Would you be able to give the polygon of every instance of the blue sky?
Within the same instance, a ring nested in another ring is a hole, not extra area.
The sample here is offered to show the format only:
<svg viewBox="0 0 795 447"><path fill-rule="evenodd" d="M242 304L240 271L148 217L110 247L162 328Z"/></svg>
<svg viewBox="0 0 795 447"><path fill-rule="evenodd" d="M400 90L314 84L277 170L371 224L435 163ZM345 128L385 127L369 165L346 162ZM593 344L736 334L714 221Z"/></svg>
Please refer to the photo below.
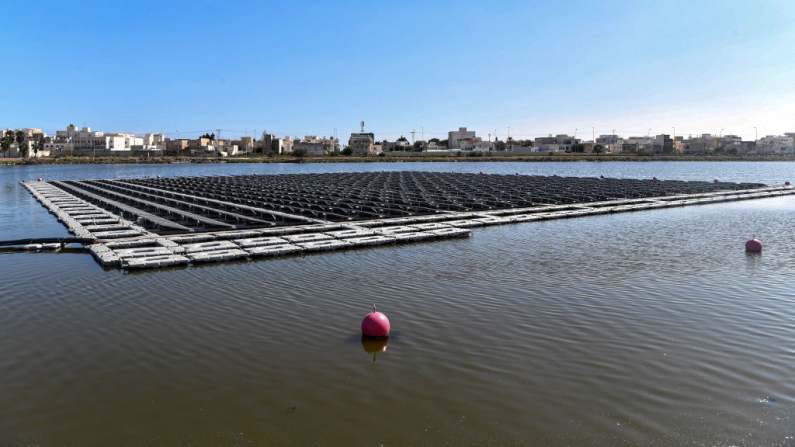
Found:
<svg viewBox="0 0 795 447"><path fill-rule="evenodd" d="M755 125L760 136L795 131L795 1L673 1L531 1L475 2L463 1L191 2L9 2L4 8L6 19L0 27L5 66L0 75L0 127L39 127L51 132L72 123L106 131L154 132L191 137L221 127L223 137L266 131L279 135L332 134L335 127L344 141L362 119L378 140L425 131L425 136L444 138L447 132L465 126L485 134L526 138L563 132L590 139L592 133L646 134L673 133L680 135L711 133L736 134L753 140Z"/></svg>

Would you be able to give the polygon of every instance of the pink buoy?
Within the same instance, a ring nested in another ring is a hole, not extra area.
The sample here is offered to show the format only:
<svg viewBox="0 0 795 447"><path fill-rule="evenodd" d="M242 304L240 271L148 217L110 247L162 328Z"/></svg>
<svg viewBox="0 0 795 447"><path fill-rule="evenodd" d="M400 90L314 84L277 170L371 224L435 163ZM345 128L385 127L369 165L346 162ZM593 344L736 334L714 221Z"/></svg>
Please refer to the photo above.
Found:
<svg viewBox="0 0 795 447"><path fill-rule="evenodd" d="M746 242L745 247L746 251L753 252L761 252L762 250L762 245L761 241L760 241L754 237Z"/></svg>
<svg viewBox="0 0 795 447"><path fill-rule="evenodd" d="M658 180L656 176L655 177L654 176L652 180L656 180L654 181Z"/></svg>
<svg viewBox="0 0 795 447"><path fill-rule="evenodd" d="M41 182L42 180L41 176L40 178L39 176L38 181Z"/></svg>
<svg viewBox="0 0 795 447"><path fill-rule="evenodd" d="M791 185L790 181L786 181L784 184L786 185L784 186L789 186Z"/></svg>
<svg viewBox="0 0 795 447"><path fill-rule="evenodd" d="M517 176L521 174L518 172L516 172L515 175L517 175Z"/></svg>
<svg viewBox="0 0 795 447"><path fill-rule="evenodd" d="M253 173L253 176L257 176L258 174L257 173Z"/></svg>
<svg viewBox="0 0 795 447"><path fill-rule="evenodd" d="M389 335L390 329L390 323L387 317L382 313L376 311L376 307L374 303L372 312L366 315L362 322L361 326L363 334L369 337L384 337Z"/></svg>
<svg viewBox="0 0 795 447"><path fill-rule="evenodd" d="M479 171L479 174L483 174L483 172L481 171Z"/></svg>
<svg viewBox="0 0 795 447"><path fill-rule="evenodd" d="M451 173L455 173L455 171L451 171Z"/></svg>
<svg viewBox="0 0 795 447"><path fill-rule="evenodd" d="M157 178L159 179L162 177L159 175L157 175Z"/></svg>
<svg viewBox="0 0 795 447"><path fill-rule="evenodd" d="M603 175L602 175L599 177L603 179L606 177Z"/></svg>
<svg viewBox="0 0 795 447"><path fill-rule="evenodd" d="M719 183L719 180L718 179L714 179L714 183Z"/></svg>

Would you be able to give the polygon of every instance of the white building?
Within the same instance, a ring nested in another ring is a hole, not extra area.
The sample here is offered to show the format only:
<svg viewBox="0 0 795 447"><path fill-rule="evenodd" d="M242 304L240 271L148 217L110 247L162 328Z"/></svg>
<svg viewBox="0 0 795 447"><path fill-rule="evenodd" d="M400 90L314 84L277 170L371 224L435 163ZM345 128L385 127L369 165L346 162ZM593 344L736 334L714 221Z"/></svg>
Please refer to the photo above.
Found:
<svg viewBox="0 0 795 447"><path fill-rule="evenodd" d="M621 140L622 139L615 134L601 134L597 139L597 144L607 145L612 144L616 144L620 142Z"/></svg>
<svg viewBox="0 0 795 447"><path fill-rule="evenodd" d="M460 127L458 131L454 131L448 132L448 148L453 149L460 149L460 140L472 140L476 139L476 131L467 131L467 127Z"/></svg>
<svg viewBox="0 0 795 447"><path fill-rule="evenodd" d="M289 153L293 151L293 143L294 141L292 137L288 135L282 140L282 148L283 152Z"/></svg>
<svg viewBox="0 0 795 447"><path fill-rule="evenodd" d="M757 141L757 152L761 154L774 154L789 153L793 152L794 140L795 134L789 133L784 136L775 136L769 135Z"/></svg>
<svg viewBox="0 0 795 447"><path fill-rule="evenodd" d="M560 134L555 136L541 137L535 138L532 150L534 152L567 153L572 151L575 145L579 144L581 140L580 139L576 139L565 134Z"/></svg>
<svg viewBox="0 0 795 447"><path fill-rule="evenodd" d="M485 142L478 138L467 140L459 140L460 148L463 151L490 152L491 148L491 142Z"/></svg>
<svg viewBox="0 0 795 447"><path fill-rule="evenodd" d="M71 143L70 150L78 155L112 155L113 152L125 152L129 153L133 150L133 146L144 146L144 138L140 137L136 137L132 134L116 133L107 133L96 131L92 131L90 127L84 127L80 130L74 125L69 125L65 131L56 131L56 142L61 143ZM159 139L164 140L161 134L149 134L153 142L155 138L154 135L160 135Z"/></svg>

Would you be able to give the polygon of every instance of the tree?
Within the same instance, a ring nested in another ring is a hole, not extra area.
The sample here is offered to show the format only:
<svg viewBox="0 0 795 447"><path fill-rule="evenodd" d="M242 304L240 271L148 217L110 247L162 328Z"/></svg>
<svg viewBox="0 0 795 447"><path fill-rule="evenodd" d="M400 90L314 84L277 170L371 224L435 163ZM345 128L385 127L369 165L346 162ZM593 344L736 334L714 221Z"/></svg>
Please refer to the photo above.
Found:
<svg viewBox="0 0 795 447"><path fill-rule="evenodd" d="M341 152L341 154L345 156L349 156L353 154L353 150L351 147L347 146Z"/></svg>
<svg viewBox="0 0 795 447"><path fill-rule="evenodd" d="M37 156L38 152L43 149L43 144L40 142L42 141L35 141L32 148L34 153L34 156Z"/></svg>
<svg viewBox="0 0 795 447"><path fill-rule="evenodd" d="M211 133L206 133L208 134L201 135L200 138L206 138L214 141L215 140L215 136L214 133L210 134Z"/></svg>
<svg viewBox="0 0 795 447"><path fill-rule="evenodd" d="M441 146L448 147L448 140L442 140L438 142L438 145Z"/></svg>
<svg viewBox="0 0 795 447"><path fill-rule="evenodd" d="M495 143L493 145L494 150L497 151L505 151L506 149L506 143L502 141L495 141Z"/></svg>
<svg viewBox="0 0 795 447"><path fill-rule="evenodd" d="M428 141L430 142L437 143L438 146L441 143L439 139L437 138L432 138Z"/></svg>
<svg viewBox="0 0 795 447"><path fill-rule="evenodd" d="M585 146L581 143L579 143L572 146L572 152L576 153L580 153L584 152L584 150Z"/></svg>
<svg viewBox="0 0 795 447"><path fill-rule="evenodd" d="M2 150L2 152L6 152L9 150L15 139L15 135L13 131L9 130L5 132L5 133L0 140L0 147Z"/></svg>
<svg viewBox="0 0 795 447"><path fill-rule="evenodd" d="M604 147L600 144L598 144L594 146L593 151L595 153L598 155L602 153L604 151Z"/></svg>
<svg viewBox="0 0 795 447"><path fill-rule="evenodd" d="M298 148L300 149L294 149L292 153L293 156L299 159L303 159L303 157L307 155L307 150L302 148Z"/></svg>
<svg viewBox="0 0 795 447"><path fill-rule="evenodd" d="M414 151L417 152L422 152L423 144L423 142L421 141L416 141L413 146Z"/></svg>
<svg viewBox="0 0 795 447"><path fill-rule="evenodd" d="M24 132L20 131L16 131L15 135L15 139L18 147L18 151L23 158L27 155L27 151L28 147L25 143L26 136L25 136Z"/></svg>
<svg viewBox="0 0 795 447"><path fill-rule="evenodd" d="M398 141L408 141L405 137L401 135L397 140Z"/></svg>

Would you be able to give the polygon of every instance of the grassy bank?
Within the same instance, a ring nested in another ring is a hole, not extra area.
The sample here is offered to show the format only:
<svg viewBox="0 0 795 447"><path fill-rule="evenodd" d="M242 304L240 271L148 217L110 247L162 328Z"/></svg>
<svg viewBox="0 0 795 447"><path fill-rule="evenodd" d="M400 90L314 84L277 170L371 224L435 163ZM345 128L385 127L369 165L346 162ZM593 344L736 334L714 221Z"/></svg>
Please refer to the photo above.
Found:
<svg viewBox="0 0 795 447"><path fill-rule="evenodd" d="M45 164L159 164L182 163L334 163L357 162L578 162L582 161L597 162L619 162L684 161L688 162L697 161L719 162L730 161L768 162L773 161L795 161L795 155L715 155L711 156L689 155L657 155L653 156L625 155L563 154L546 154L518 155L508 154L473 156L462 155L456 156L417 153L379 156L306 156L299 158L287 155L273 156L241 156L216 158L159 156L161 157L63 157L31 159L11 158L0 158L0 165Z"/></svg>

